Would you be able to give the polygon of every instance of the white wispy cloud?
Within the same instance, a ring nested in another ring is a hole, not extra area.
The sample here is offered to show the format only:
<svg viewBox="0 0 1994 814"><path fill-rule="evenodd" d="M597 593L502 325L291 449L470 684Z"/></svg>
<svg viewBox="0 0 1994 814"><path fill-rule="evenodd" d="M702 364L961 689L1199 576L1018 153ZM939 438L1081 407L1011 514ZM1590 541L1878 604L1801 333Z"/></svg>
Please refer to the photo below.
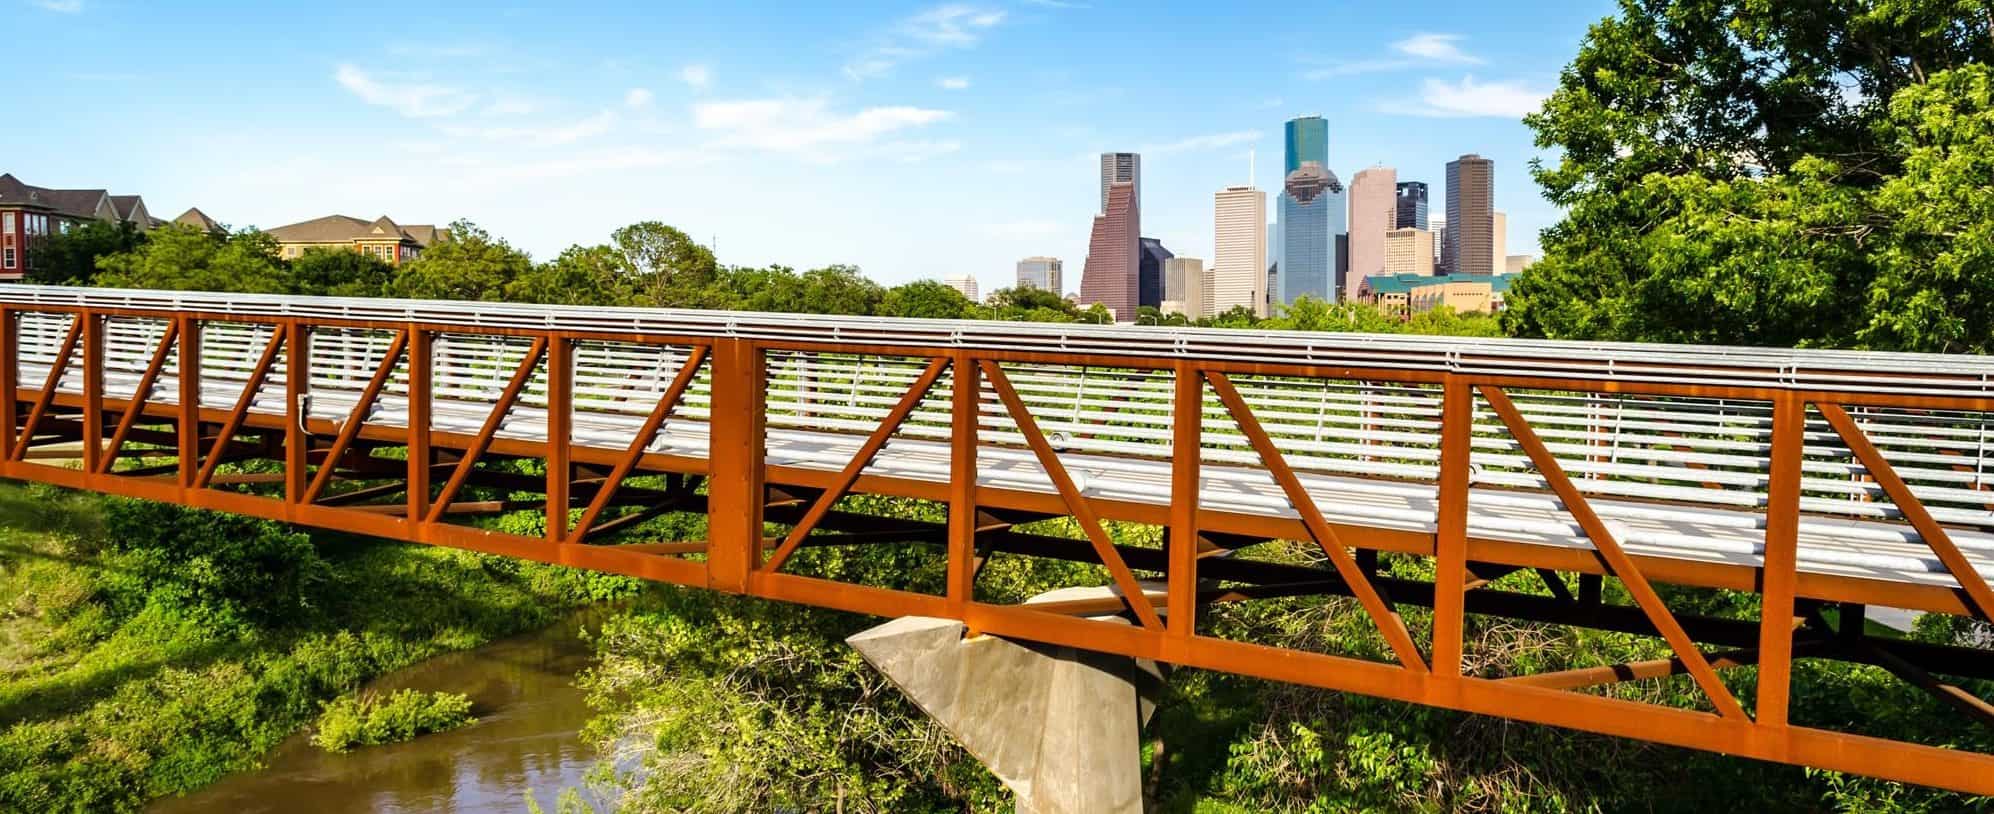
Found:
<svg viewBox="0 0 1994 814"><path fill-rule="evenodd" d="M1081 9L1090 7L1088 3L1074 2L1070 0L1022 0L1025 5L1062 9Z"/></svg>
<svg viewBox="0 0 1994 814"><path fill-rule="evenodd" d="M1485 117L1519 119L1540 109L1548 93L1518 80L1482 82L1466 75L1458 82L1427 78L1422 84L1416 102L1391 102L1378 106L1381 111L1395 114L1443 118Z"/></svg>
<svg viewBox="0 0 1994 814"><path fill-rule="evenodd" d="M1481 64L1484 60L1463 50L1460 44L1466 37L1456 34L1421 32L1390 44L1391 55L1360 59L1318 62L1301 74L1306 80L1319 80L1365 74L1407 70L1430 65L1448 65Z"/></svg>
<svg viewBox="0 0 1994 814"><path fill-rule="evenodd" d="M447 126L440 128L443 133L457 137L509 143L514 145L550 147L573 144L607 134L614 130L619 121L618 115L612 111L605 110L584 118L532 126L470 127Z"/></svg>
<svg viewBox="0 0 1994 814"><path fill-rule="evenodd" d="M379 79L350 64L341 64L333 75L336 82L366 103L390 108L410 118L429 118L451 116L472 106L479 99L476 95L456 88L419 81L400 81Z"/></svg>
<svg viewBox="0 0 1994 814"><path fill-rule="evenodd" d="M1216 149L1256 141L1261 137L1261 132L1252 130L1243 130L1189 137L1172 142L1142 146L1137 151L1146 155L1158 155Z"/></svg>
<svg viewBox="0 0 1994 814"><path fill-rule="evenodd" d="M703 90L710 86L712 79L712 72L709 66L702 64L691 64L683 67L679 72L679 79L688 86L696 90Z"/></svg>
<svg viewBox="0 0 1994 814"><path fill-rule="evenodd" d="M936 85L942 89L951 90L963 90L971 87L971 81L968 77L941 77L936 80Z"/></svg>
<svg viewBox="0 0 1994 814"><path fill-rule="evenodd" d="M497 96L482 111L485 116L513 116L526 115L538 112L541 108L540 104L534 100L518 96Z"/></svg>
<svg viewBox="0 0 1994 814"><path fill-rule="evenodd" d="M847 113L833 111L826 100L819 98L776 98L701 103L693 106L693 125L716 136L722 146L788 152L804 152L827 147L865 145L893 132L929 125L950 117L949 111L908 106L874 106Z"/></svg>
<svg viewBox="0 0 1994 814"><path fill-rule="evenodd" d="M81 12L85 6L83 0L32 0L35 6L48 11L67 14L76 14Z"/></svg>
<svg viewBox="0 0 1994 814"><path fill-rule="evenodd" d="M1002 23L1007 15L1003 10L958 3L951 3L930 8L905 19L877 38L874 44L843 67L848 79L862 80L884 75L901 63L949 50L972 47L979 41L984 32Z"/></svg>
<svg viewBox="0 0 1994 814"><path fill-rule="evenodd" d="M626 107L634 109L648 108L654 102L654 94L647 88L637 87L627 91L624 98L624 103Z"/></svg>
<svg viewBox="0 0 1994 814"><path fill-rule="evenodd" d="M1465 38L1459 34L1418 33L1394 43L1393 50L1409 56L1431 62L1455 64L1481 64L1483 59L1464 52L1458 44Z"/></svg>

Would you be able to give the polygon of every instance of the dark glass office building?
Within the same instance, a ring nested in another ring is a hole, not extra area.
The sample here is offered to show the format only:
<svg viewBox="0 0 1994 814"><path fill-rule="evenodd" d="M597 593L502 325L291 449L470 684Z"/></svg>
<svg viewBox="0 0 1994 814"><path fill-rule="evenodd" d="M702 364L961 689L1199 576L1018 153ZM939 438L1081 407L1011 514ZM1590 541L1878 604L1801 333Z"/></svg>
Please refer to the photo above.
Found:
<svg viewBox="0 0 1994 814"><path fill-rule="evenodd" d="M1429 203L1428 185L1424 182L1399 182L1396 187L1396 215L1394 228L1412 228L1430 231Z"/></svg>

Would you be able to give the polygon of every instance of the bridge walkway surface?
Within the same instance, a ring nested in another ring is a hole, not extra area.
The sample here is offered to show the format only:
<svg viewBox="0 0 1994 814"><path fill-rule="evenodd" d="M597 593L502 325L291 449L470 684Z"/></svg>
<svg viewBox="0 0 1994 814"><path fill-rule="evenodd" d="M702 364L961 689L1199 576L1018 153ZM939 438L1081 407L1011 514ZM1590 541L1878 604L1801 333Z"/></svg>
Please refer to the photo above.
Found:
<svg viewBox="0 0 1994 814"><path fill-rule="evenodd" d="M1994 678L1994 651L1864 635L1865 608L1994 616L1994 485L1994 362L1982 357L1366 335L994 323L4 286L0 291L0 391L12 418L0 441L0 475L393 538L446 545L871 614L957 619L975 633L1294 682L1511 718L1987 794L1994 793L1994 757L1789 721L1794 658L1854 660L1891 670L1980 722L1994 725L1994 708L1945 677ZM1463 673L1463 624L1471 614L1615 630L1661 638L1674 658L1518 677ZM1200 628L1198 611L1213 604L1301 597L1348 597L1375 622L1384 658L1296 650L1222 638ZM1041 557L1096 564L1113 592L1101 598L1013 606L978 600L976 573L993 556ZM914 545L947 576L934 590L846 583L795 573L808 548ZM1672 611L1655 585L1759 593L1758 618L1713 618ZM1613 682L1687 673L1707 702L1691 710L1604 695ZM664 513L705 514L706 540L631 540L626 531ZM861 493L923 500L943 522L883 515L845 497ZM528 508L546 512L544 535L503 534L479 519ZM1313 564L1258 555L1275 539L1315 546ZM1065 517L1085 539L1051 535L1032 523ZM1757 680L1727 685L1719 674L1743 669ZM1631 601L1605 600L1612 579Z"/></svg>

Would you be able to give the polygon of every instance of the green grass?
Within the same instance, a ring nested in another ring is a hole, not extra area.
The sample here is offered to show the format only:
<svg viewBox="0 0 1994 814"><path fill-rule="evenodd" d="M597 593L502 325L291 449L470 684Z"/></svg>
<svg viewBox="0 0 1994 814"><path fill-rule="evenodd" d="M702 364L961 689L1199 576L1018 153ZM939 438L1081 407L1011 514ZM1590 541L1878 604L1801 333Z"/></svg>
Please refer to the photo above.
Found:
<svg viewBox="0 0 1994 814"><path fill-rule="evenodd" d="M265 751L312 720L325 701L350 693L370 678L433 656L548 625L579 604L635 588L632 582L448 549L297 532L277 524L0 482L0 811L133 811L152 798L190 791L255 763Z"/></svg>

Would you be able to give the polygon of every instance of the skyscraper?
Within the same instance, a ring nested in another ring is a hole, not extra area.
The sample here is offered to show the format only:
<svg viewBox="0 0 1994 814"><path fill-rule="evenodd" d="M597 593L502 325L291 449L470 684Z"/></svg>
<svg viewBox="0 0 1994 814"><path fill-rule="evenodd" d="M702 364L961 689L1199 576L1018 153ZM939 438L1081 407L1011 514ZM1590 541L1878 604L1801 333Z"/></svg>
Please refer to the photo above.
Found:
<svg viewBox="0 0 1994 814"><path fill-rule="evenodd" d="M1284 175L1298 170L1304 162L1312 161L1327 167L1328 128L1325 118L1313 115L1300 117L1288 121L1285 126L1285 154Z"/></svg>
<svg viewBox="0 0 1994 814"><path fill-rule="evenodd" d="M1080 288L1079 304L1083 307L1098 303L1109 309L1118 323L1135 321L1138 295L1140 249L1139 232L1140 224L1134 182L1117 181L1110 185L1107 207L1103 214L1095 216Z"/></svg>
<svg viewBox="0 0 1994 814"><path fill-rule="evenodd" d="M1063 275L1062 262L1056 258L1036 256L1017 261L1016 287L1029 287L1063 294Z"/></svg>
<svg viewBox="0 0 1994 814"><path fill-rule="evenodd" d="M980 302L980 293L976 278L972 275L958 275L945 278L943 282L960 293L966 298L973 302Z"/></svg>
<svg viewBox="0 0 1994 814"><path fill-rule="evenodd" d="M1249 185L1227 187L1215 193L1215 253L1210 272L1211 284L1206 291L1206 315L1217 315L1238 306L1250 307L1256 314L1265 315L1265 278L1267 263L1267 202L1265 193Z"/></svg>
<svg viewBox="0 0 1994 814"><path fill-rule="evenodd" d="M1429 214L1428 185L1424 182L1397 182L1396 189L1396 215L1394 228L1413 228L1423 230L1430 230Z"/></svg>
<svg viewBox="0 0 1994 814"><path fill-rule="evenodd" d="M1347 266L1347 259L1341 259L1337 235L1347 233L1347 214L1344 187L1327 165L1328 127L1321 116L1303 116L1285 123L1286 147L1283 190L1277 197L1277 219L1280 232L1281 254L1277 257L1279 289L1268 297L1276 304L1287 304L1303 294L1334 302L1341 287L1338 270Z"/></svg>
<svg viewBox="0 0 1994 814"><path fill-rule="evenodd" d="M1446 214L1447 224L1442 263L1449 273L1490 273L1495 264L1493 229L1493 162L1474 154L1466 154L1446 165Z"/></svg>
<svg viewBox="0 0 1994 814"><path fill-rule="evenodd" d="M1138 206L1141 200L1140 177L1140 154L1125 152L1112 152L1100 154L1100 184L1101 212L1105 213L1108 209L1110 188L1113 183L1126 182L1135 185L1134 196Z"/></svg>
<svg viewBox="0 0 1994 814"><path fill-rule="evenodd" d="M1395 228L1397 213L1396 188L1396 169L1375 166L1355 173L1349 187L1349 214L1346 294L1357 291L1366 277L1384 273L1386 259L1385 234Z"/></svg>
<svg viewBox="0 0 1994 814"><path fill-rule="evenodd" d="M1507 222L1506 212L1496 211L1492 213L1492 237L1491 266L1490 273L1495 274L1505 273L1507 265L1507 244L1506 240Z"/></svg>
<svg viewBox="0 0 1994 814"><path fill-rule="evenodd" d="M1274 301L1284 306L1305 295L1332 302L1336 300L1341 281L1337 279L1339 235L1347 233L1344 188L1334 174L1317 162L1309 161L1288 175L1279 199L1278 215L1283 253L1279 261L1279 295Z"/></svg>
<svg viewBox="0 0 1994 814"><path fill-rule="evenodd" d="M1165 261L1164 267L1165 289L1163 304L1160 309L1164 313L1178 313L1195 320L1210 315L1205 312L1206 271L1202 260L1197 258L1173 257Z"/></svg>
<svg viewBox="0 0 1994 814"><path fill-rule="evenodd" d="M1144 237L1140 239L1140 257L1138 267L1138 306L1146 306L1160 309L1164 295L1164 263L1175 255L1162 245L1159 239Z"/></svg>

